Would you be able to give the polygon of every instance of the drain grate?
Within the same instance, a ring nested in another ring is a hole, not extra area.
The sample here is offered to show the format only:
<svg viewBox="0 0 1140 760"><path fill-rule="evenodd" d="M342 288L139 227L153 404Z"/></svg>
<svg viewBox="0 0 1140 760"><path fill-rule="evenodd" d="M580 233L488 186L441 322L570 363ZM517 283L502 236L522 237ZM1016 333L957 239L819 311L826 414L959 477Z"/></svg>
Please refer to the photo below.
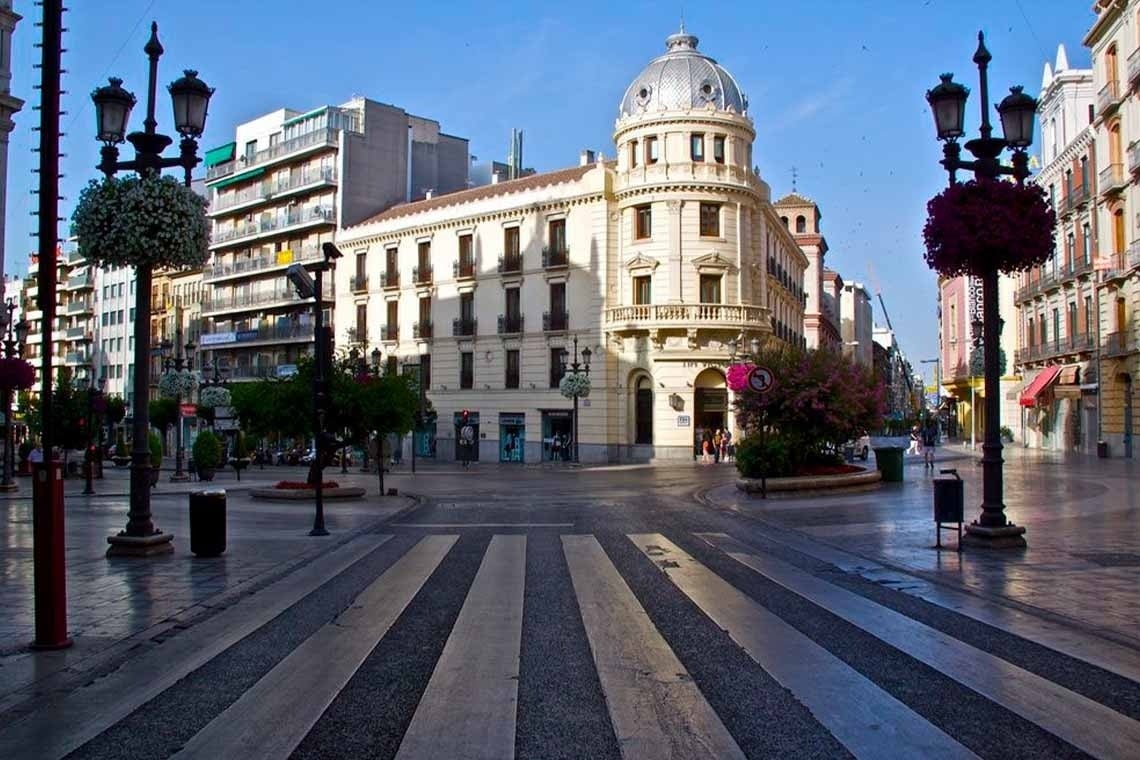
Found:
<svg viewBox="0 0 1140 760"><path fill-rule="evenodd" d="M1140 553L1116 552L1093 552L1091 553L1073 553L1074 556L1104 567L1110 568L1117 567L1140 567Z"/></svg>

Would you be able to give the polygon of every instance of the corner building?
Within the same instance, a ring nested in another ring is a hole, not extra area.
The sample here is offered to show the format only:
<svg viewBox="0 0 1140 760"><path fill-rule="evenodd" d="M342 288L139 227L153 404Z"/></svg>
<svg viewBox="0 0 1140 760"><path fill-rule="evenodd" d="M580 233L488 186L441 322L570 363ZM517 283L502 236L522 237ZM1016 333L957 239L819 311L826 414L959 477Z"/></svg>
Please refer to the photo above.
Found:
<svg viewBox="0 0 1140 760"><path fill-rule="evenodd" d="M337 243L346 256L335 274L337 342L368 354L380 347L390 372L416 363L438 417L435 429L418 432L417 453L451 460L455 455L459 415L469 409L483 460L535 462L562 458L555 444L572 434L572 402L560 395L561 351L590 348L592 392L579 403L579 452L583 463L691 457L703 428L735 428L724 372L734 340L746 352L753 338L803 345L803 279L808 260L770 203L769 188L751 167L755 131L742 90L727 71L697 50L698 38L681 32L667 37L665 54L651 61L625 90L615 128L616 161L606 161L584 152L579 166L391 206L361 224L340 230ZM782 308L779 335L770 305Z"/></svg>

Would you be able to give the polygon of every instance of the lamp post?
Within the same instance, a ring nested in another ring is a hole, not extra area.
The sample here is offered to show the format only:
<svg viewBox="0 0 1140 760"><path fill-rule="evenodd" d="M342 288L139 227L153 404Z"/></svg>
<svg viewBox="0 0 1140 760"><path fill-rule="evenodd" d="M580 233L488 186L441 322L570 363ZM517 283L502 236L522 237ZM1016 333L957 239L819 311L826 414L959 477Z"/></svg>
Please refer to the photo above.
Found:
<svg viewBox="0 0 1140 760"><path fill-rule="evenodd" d="M315 509L314 524L309 536L329 536L324 524L323 495L323 464L322 455L325 445L325 434L324 427L326 407L328 400L327 380L331 358L331 339L324 325L324 306L323 274L333 269L335 260L343 255L332 243L326 242L322 246L323 260L307 265L315 272L315 281L304 266L298 263L290 266L286 273L301 299L313 298L315 314L314 325L314 347L315 369L313 387L314 462L311 474L315 476Z"/></svg>
<svg viewBox="0 0 1140 760"><path fill-rule="evenodd" d="M920 363L924 365L933 363L935 364L936 380L936 394L935 415L937 420L941 421L941 360L939 356L938 358L920 360Z"/></svg>
<svg viewBox="0 0 1140 760"><path fill-rule="evenodd" d="M15 468L13 402L14 388L5 387L2 400L5 420L5 451L2 483L0 481L0 491L15 491L19 489L14 479ZM3 355L7 358L22 358L28 331L28 324L25 318L14 324L15 299L9 299L2 316L5 333L3 344Z"/></svg>
<svg viewBox="0 0 1140 760"><path fill-rule="evenodd" d="M564 347L561 354L563 373L569 373L575 375L583 374L589 377L591 350L587 347L582 350L582 356L583 362L579 362L578 339L576 335L573 339L574 350L572 362L568 362L569 354ZM579 464L579 399L577 393L573 397L573 419L572 423L573 447L573 461Z"/></svg>
<svg viewBox="0 0 1140 760"><path fill-rule="evenodd" d="M183 347L181 343L182 329L180 323L175 328L176 341L165 340L160 344L163 360L163 368L165 373L175 372L180 373L184 370L192 369L192 354L196 347L194 341L188 341ZM176 438L176 471L171 477L171 482L189 481L189 475L184 470L184 460L185 456L183 438L182 396L180 390L175 399L177 407ZM172 356L168 356L172 351L176 353Z"/></svg>
<svg viewBox="0 0 1140 760"><path fill-rule="evenodd" d="M969 89L953 81L952 74L942 74L940 83L926 94L936 125L938 139L943 141L942 166L948 171L950 184L955 184L957 169L972 170L976 178L993 180L1006 174L1022 184L1029 174L1027 148L1032 142L1037 101L1015 86L997 107L1004 137L994 137L989 115L988 66L992 58L984 43L984 35L979 31L977 49L972 59L979 69L981 110L980 137L965 142L965 147L976 159L971 161L962 160L958 138L964 135L964 115ZM983 498L980 518L967 526L964 541L967 545L1000 548L1025 546L1025 528L1007 522L1003 501L1003 481L1000 430L998 271L992 266L982 273L983 297L983 335L985 406L985 426L983 446ZM1010 167L1000 163L1000 155L1007 149L1012 150Z"/></svg>
<svg viewBox="0 0 1140 760"><path fill-rule="evenodd" d="M157 37L157 24L152 22L150 38L143 49L149 60L149 72L144 130L126 134L130 112L136 101L135 96L123 88L121 79L111 78L108 85L96 89L92 94L97 120L97 139L103 143L98 169L109 178L119 171L135 171L141 176L156 176L165 168L181 167L184 171L184 183L190 186L192 169L200 163L197 140L204 130L212 90L191 69L168 87L172 101L175 128L181 137L178 157L163 158L162 153L173 142L172 138L156 132L155 103L159 59L164 51ZM128 523L120 535L108 537L108 556L143 556L173 551L171 534L164 533L153 525L150 506L150 480L148 403L150 374L150 303L152 272L150 265L136 266L136 296L133 419L133 439ZM135 160L119 162L119 145L126 139L135 148Z"/></svg>
<svg viewBox="0 0 1140 760"><path fill-rule="evenodd" d="M95 449L93 441L93 429L94 401L97 394L101 397L106 381L105 377L101 377L93 383L89 378L84 378L81 382L81 388L85 391L86 399L86 424L85 459L84 463L85 471L85 485L82 495L95 495L93 483L95 464Z"/></svg>

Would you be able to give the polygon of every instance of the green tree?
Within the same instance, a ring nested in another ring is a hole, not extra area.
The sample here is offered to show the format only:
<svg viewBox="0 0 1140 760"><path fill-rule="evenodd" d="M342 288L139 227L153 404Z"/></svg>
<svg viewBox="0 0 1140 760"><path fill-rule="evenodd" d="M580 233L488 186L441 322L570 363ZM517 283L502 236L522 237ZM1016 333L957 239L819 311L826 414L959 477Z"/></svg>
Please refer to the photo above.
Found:
<svg viewBox="0 0 1140 760"><path fill-rule="evenodd" d="M378 377L361 378L357 383L358 429L363 431L365 443L369 435L374 435L377 440L379 484L381 496L384 492L384 470L383 443L388 435L402 436L413 430L419 398L414 379L407 375L385 374Z"/></svg>
<svg viewBox="0 0 1140 760"><path fill-rule="evenodd" d="M160 398L149 402L148 407L149 422L164 435L167 429L178 423L180 411L178 402L171 398Z"/></svg>

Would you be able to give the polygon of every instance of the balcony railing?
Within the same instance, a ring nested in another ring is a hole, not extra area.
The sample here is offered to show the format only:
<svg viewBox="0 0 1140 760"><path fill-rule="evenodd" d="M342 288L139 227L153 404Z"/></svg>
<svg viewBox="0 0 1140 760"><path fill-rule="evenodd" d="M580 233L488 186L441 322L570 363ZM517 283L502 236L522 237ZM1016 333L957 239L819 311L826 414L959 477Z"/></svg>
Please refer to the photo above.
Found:
<svg viewBox="0 0 1140 760"><path fill-rule="evenodd" d="M357 275L351 276L350 283L350 288L353 293L360 293L367 292L368 288L368 275Z"/></svg>
<svg viewBox="0 0 1140 760"><path fill-rule="evenodd" d="M274 378L279 377L279 365L238 365L230 367L228 371L228 378L235 380L248 380ZM290 370L295 372L296 365L291 365Z"/></svg>
<svg viewBox="0 0 1140 760"><path fill-rule="evenodd" d="M424 285L431 284L433 271L431 265L422 265L413 267L413 285Z"/></svg>
<svg viewBox="0 0 1140 760"><path fill-rule="evenodd" d="M238 171L245 171L305 150L326 146L335 147L338 143L338 130L329 128L312 131L254 153L249 159L243 156L237 159L212 166L207 169L206 181L210 182Z"/></svg>
<svg viewBox="0 0 1140 760"><path fill-rule="evenodd" d="M1133 173L1140 171L1140 140L1129 145L1127 149L1127 154L1129 171Z"/></svg>
<svg viewBox="0 0 1140 760"><path fill-rule="evenodd" d="M90 355L86 352L81 352L74 351L68 352L64 355L65 364L86 365L90 364Z"/></svg>
<svg viewBox="0 0 1140 760"><path fill-rule="evenodd" d="M555 332L568 330L569 318L569 314L566 310L561 312L546 312L543 316L543 328L544 332Z"/></svg>
<svg viewBox="0 0 1140 760"><path fill-rule="evenodd" d="M289 249L276 252L270 255L251 258L235 258L232 262L218 263L206 268L203 272L203 280L208 281L266 270L286 267L293 263L304 263L323 259L320 249L314 246L307 246L296 250Z"/></svg>
<svg viewBox="0 0 1140 760"><path fill-rule="evenodd" d="M425 340L433 338L432 320L421 320L413 323L413 338Z"/></svg>
<svg viewBox="0 0 1140 760"><path fill-rule="evenodd" d="M346 339L349 345L362 345L366 346L368 342L368 332L366 328L360 327L350 327L346 333Z"/></svg>
<svg viewBox="0 0 1140 760"><path fill-rule="evenodd" d="M1125 331L1109 333L1105 336L1104 347L1104 355L1107 357L1116 357L1126 355L1137 352L1137 345L1135 340L1129 332Z"/></svg>
<svg viewBox="0 0 1140 760"><path fill-rule="evenodd" d="M498 320L498 331L499 335L519 334L523 333L524 321L523 315L519 314L510 314L506 315L499 315Z"/></svg>
<svg viewBox="0 0 1140 760"><path fill-rule="evenodd" d="M517 252L513 253L509 253L499 257L498 271L501 273L514 273L521 272L522 268L522 257L520 253Z"/></svg>
<svg viewBox="0 0 1140 760"><path fill-rule="evenodd" d="M92 313L93 311L93 304L84 300L78 300L76 301L71 301L65 308L64 313L70 315Z"/></svg>
<svg viewBox="0 0 1140 760"><path fill-rule="evenodd" d="M381 288L384 289L395 289L400 287L399 276L398 270L383 271L380 276Z"/></svg>
<svg viewBox="0 0 1140 760"><path fill-rule="evenodd" d="M1120 100L1120 88L1118 80L1114 79L1108 81L1102 89L1098 92L1097 99L1097 114L1102 117L1106 116L1115 110Z"/></svg>
<svg viewBox="0 0 1140 760"><path fill-rule="evenodd" d="M1122 163L1110 163L1099 173L1098 180L1098 185L1099 191L1103 194L1108 194L1123 188L1125 181L1123 167Z"/></svg>
<svg viewBox="0 0 1140 760"><path fill-rule="evenodd" d="M228 296L219 295L203 300L201 305L202 313L207 313L266 306L275 304L284 305L303 302L293 289L282 288L262 292L242 293L233 294ZM332 291L330 284L325 284L324 289L324 296L326 300L331 299Z"/></svg>
<svg viewBox="0 0 1140 760"><path fill-rule="evenodd" d="M1127 276L1132 270L1140 265L1140 239L1130 244L1124 252L1115 253L1109 256L1110 266L1105 273L1105 278L1115 279Z"/></svg>
<svg viewBox="0 0 1140 760"><path fill-rule="evenodd" d="M248 237L285 230L291 227L314 223L336 223L336 210L331 207L318 206L292 212L282 217L275 216L242 223L221 231L215 231L211 237L211 245L215 246Z"/></svg>
<svg viewBox="0 0 1140 760"><path fill-rule="evenodd" d="M212 215L239 206L271 199L281 194L290 192L307 186L335 182L337 175L335 170L331 166L306 170L293 174L289 178L276 181L265 181L232 193L218 195L209 209Z"/></svg>
<svg viewBox="0 0 1140 760"><path fill-rule="evenodd" d="M89 341L93 338L91 332L85 327L72 327L66 329L65 335L67 339L76 340L82 340Z"/></svg>
<svg viewBox="0 0 1140 760"><path fill-rule="evenodd" d="M398 341L399 328L397 324L392 324L390 325L382 325L380 331L381 341L388 342L394 342Z"/></svg>
<svg viewBox="0 0 1140 760"><path fill-rule="evenodd" d="M1089 192L1087 186L1082 185L1071 189L1068 195L1065 197L1063 206L1066 213L1074 210L1086 204L1089 198Z"/></svg>
<svg viewBox="0 0 1140 760"><path fill-rule="evenodd" d="M311 324L305 323L283 325L274 325L256 328L228 330L223 330L216 327L214 333L203 333L199 339L200 348L207 349L219 346L226 346L257 341L291 341L296 340L311 341L313 337L313 328Z"/></svg>
<svg viewBox="0 0 1140 760"><path fill-rule="evenodd" d="M568 250L564 247L545 247L543 250L543 267L546 269L563 268L568 266Z"/></svg>
<svg viewBox="0 0 1140 760"><path fill-rule="evenodd" d="M66 290L79 290L94 287L93 277L89 273L85 272L80 274L73 274L69 276L66 282L61 287Z"/></svg>
<svg viewBox="0 0 1140 760"><path fill-rule="evenodd" d="M470 279L475 277L475 268L474 261L461 259L453 263L453 275L455 279Z"/></svg>
<svg viewBox="0 0 1140 760"><path fill-rule="evenodd" d="M477 320L473 319L467 319L457 318L453 320L453 337L475 336L477 333Z"/></svg>
<svg viewBox="0 0 1140 760"><path fill-rule="evenodd" d="M1136 83L1140 78L1140 46L1129 55L1127 62L1127 69L1128 79L1130 83Z"/></svg>
<svg viewBox="0 0 1140 760"><path fill-rule="evenodd" d="M768 322L769 316L766 307L747 305L719 304L644 304L609 308L604 312L607 330L642 329L652 326L734 326L747 324L752 325Z"/></svg>

